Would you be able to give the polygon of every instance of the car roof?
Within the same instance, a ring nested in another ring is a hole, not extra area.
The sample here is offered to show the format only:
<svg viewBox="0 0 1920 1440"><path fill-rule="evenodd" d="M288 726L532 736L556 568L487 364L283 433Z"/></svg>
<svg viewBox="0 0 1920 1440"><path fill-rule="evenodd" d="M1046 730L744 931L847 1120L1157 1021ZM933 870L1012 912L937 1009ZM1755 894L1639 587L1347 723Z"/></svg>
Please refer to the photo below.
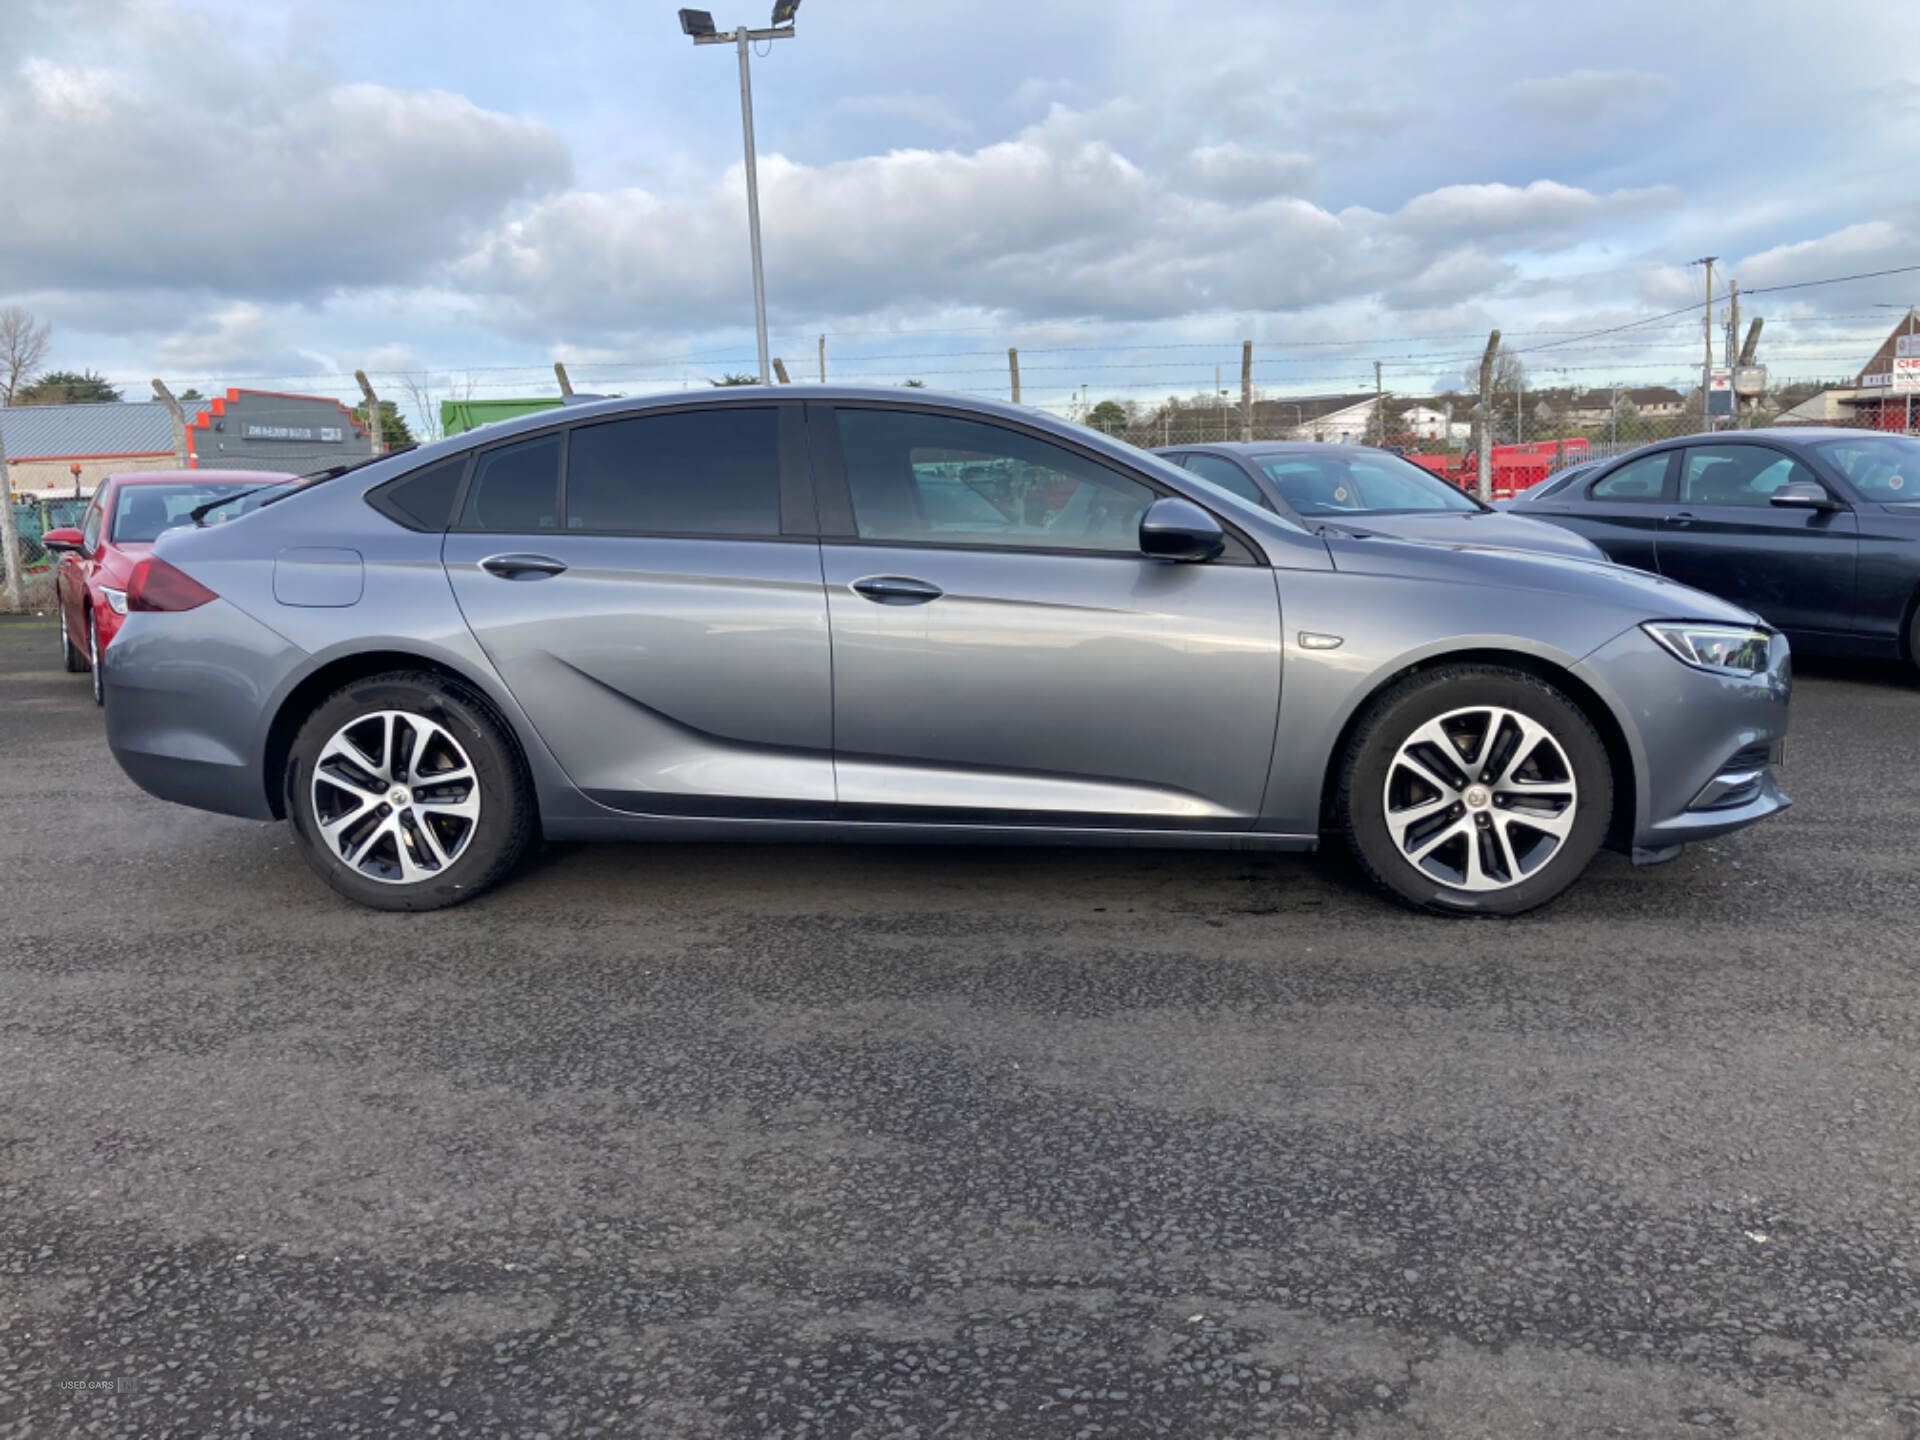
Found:
<svg viewBox="0 0 1920 1440"><path fill-rule="evenodd" d="M1351 452L1377 449L1377 447L1333 442L1287 441L1245 442L1207 441L1155 447L1154 453L1167 453L1173 451L1196 451L1219 452L1250 457L1268 454L1334 451Z"/></svg>
<svg viewBox="0 0 1920 1440"><path fill-rule="evenodd" d="M243 470L175 470L118 472L108 475L104 480L119 485L143 485L188 482L214 479L259 485L298 480L299 476L286 472Z"/></svg>

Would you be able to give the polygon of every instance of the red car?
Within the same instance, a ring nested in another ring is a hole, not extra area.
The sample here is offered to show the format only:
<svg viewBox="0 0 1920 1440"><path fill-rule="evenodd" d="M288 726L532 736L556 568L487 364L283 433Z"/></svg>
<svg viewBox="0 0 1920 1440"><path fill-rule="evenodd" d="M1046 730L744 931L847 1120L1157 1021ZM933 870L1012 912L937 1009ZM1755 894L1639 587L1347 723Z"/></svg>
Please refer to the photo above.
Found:
<svg viewBox="0 0 1920 1440"><path fill-rule="evenodd" d="M92 662L111 642L127 610L127 584L137 564L150 553L155 540L164 530L195 523L192 512L204 506L217 505L203 517L209 523L235 516L303 482L297 477L279 472L173 470L112 475L101 482L83 516L81 528L54 528L41 537L44 547L60 555L55 578L63 664L68 672L91 670L95 703L103 703L99 667Z"/></svg>

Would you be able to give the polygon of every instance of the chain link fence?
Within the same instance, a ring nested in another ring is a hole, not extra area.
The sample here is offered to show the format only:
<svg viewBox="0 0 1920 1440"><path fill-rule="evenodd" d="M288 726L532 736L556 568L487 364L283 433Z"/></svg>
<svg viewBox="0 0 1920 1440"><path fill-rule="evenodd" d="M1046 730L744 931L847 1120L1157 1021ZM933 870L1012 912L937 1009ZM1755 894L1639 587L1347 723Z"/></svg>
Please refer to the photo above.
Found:
<svg viewBox="0 0 1920 1440"><path fill-rule="evenodd" d="M22 573L27 609L31 612L51 610L55 602L53 571L58 557L44 547L42 537L48 530L78 526L88 500L68 498L17 502L14 506L14 518L23 558ZM0 588L5 584L5 557L0 555Z"/></svg>

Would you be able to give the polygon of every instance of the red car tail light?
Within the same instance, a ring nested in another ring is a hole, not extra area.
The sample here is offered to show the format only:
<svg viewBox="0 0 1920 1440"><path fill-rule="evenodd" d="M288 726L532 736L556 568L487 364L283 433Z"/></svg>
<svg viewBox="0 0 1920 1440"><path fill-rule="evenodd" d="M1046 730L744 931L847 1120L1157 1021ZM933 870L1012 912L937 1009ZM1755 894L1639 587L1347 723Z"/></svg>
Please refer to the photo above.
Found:
<svg viewBox="0 0 1920 1440"><path fill-rule="evenodd" d="M157 557L148 557L137 564L130 577L126 589L126 603L129 611L174 612L189 610L218 598L216 594L177 568Z"/></svg>

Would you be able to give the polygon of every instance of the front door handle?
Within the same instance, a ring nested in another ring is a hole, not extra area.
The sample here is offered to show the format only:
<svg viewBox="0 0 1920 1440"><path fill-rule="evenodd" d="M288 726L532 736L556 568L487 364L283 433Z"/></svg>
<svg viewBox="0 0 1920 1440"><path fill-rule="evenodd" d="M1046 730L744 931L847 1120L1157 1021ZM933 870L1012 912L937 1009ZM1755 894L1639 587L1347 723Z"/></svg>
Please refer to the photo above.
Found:
<svg viewBox="0 0 1920 1440"><path fill-rule="evenodd" d="M1677 528L1686 528L1692 525L1698 517L1692 513L1683 511L1672 514L1667 517L1667 523Z"/></svg>
<svg viewBox="0 0 1920 1440"><path fill-rule="evenodd" d="M944 591L928 582L908 577L894 576L873 576L854 581L850 587L862 597L879 604L898 605L912 605L923 604L941 597Z"/></svg>
<svg viewBox="0 0 1920 1440"><path fill-rule="evenodd" d="M568 568L564 562L545 555L522 553L513 553L491 556L479 561L481 568L498 577L515 581L538 580L561 574Z"/></svg>

